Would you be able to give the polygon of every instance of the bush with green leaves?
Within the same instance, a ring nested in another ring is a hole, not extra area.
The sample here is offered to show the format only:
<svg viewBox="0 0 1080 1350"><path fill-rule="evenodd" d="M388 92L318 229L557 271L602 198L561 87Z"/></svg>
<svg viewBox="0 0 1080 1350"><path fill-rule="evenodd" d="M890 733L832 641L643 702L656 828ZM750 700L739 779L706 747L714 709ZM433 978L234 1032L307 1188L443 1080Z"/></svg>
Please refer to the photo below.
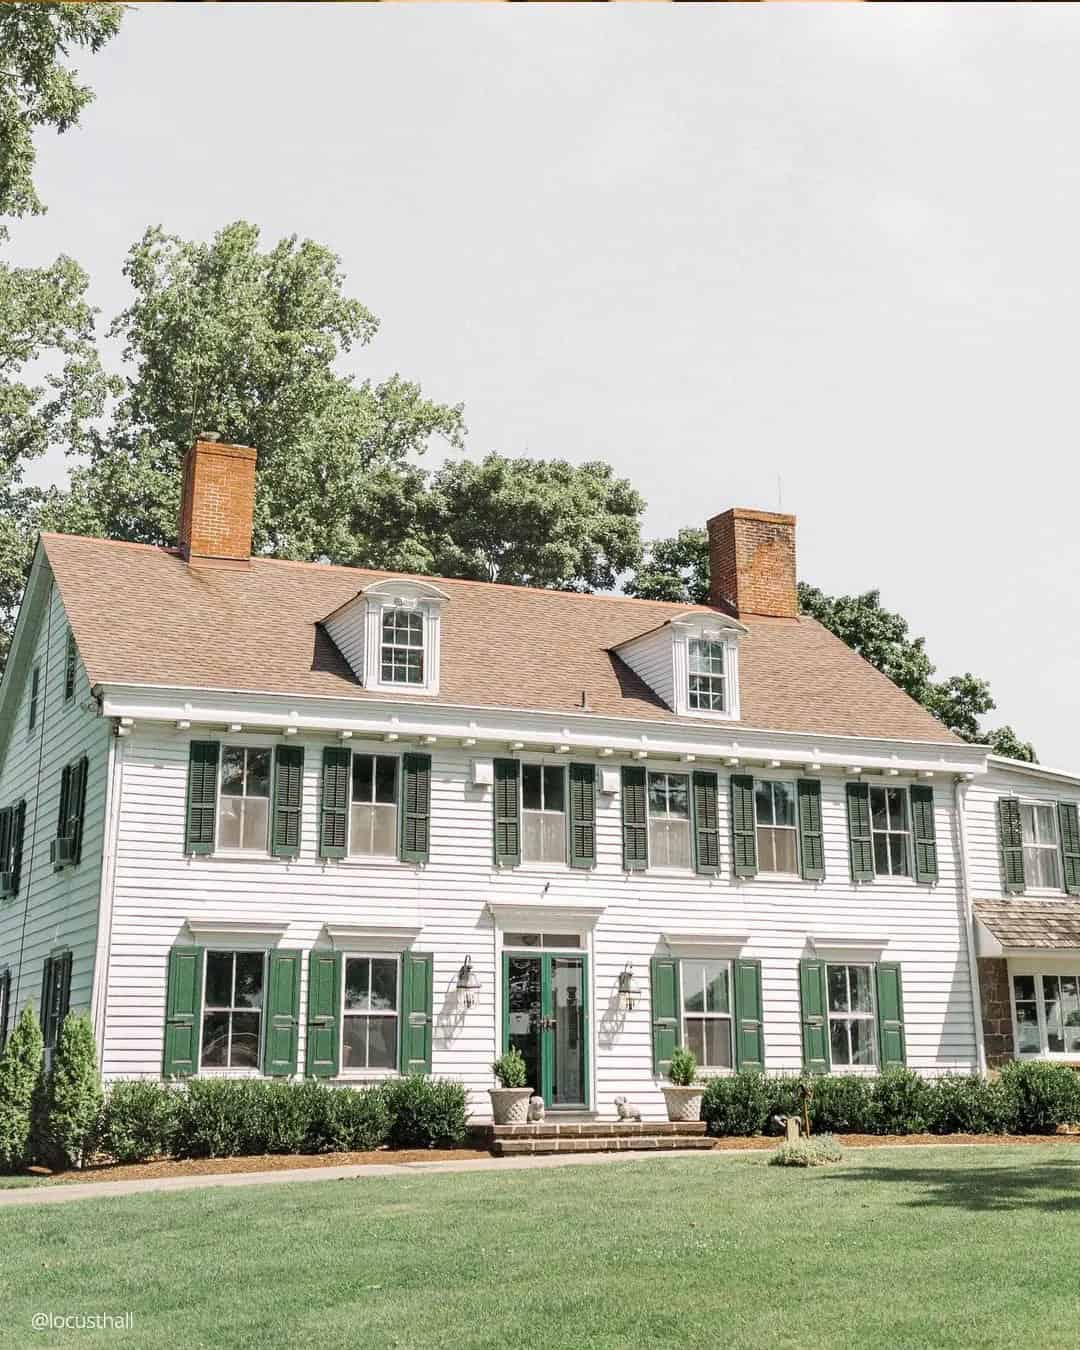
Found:
<svg viewBox="0 0 1080 1350"><path fill-rule="evenodd" d="M492 1072L503 1089L520 1089L530 1086L527 1081L528 1073L524 1058L516 1047L512 1047L492 1063Z"/></svg>
<svg viewBox="0 0 1080 1350"><path fill-rule="evenodd" d="M310 1144L312 1152L363 1152L375 1150L386 1144L390 1136L391 1122L390 1108L386 1093L380 1085L358 1088L334 1088L319 1086L320 1110L314 1119Z"/></svg>
<svg viewBox="0 0 1080 1350"><path fill-rule="evenodd" d="M932 1081L922 1077L907 1068L889 1068L872 1080L870 1116L867 1122L868 1132L883 1134L917 1134L926 1132L931 1114L930 1099L934 1090Z"/></svg>
<svg viewBox="0 0 1080 1350"><path fill-rule="evenodd" d="M30 1162L32 1112L35 1090L42 1072L43 1056L43 1040L37 1017L28 1003L23 1009L8 1039L0 1060L0 1171L18 1171Z"/></svg>
<svg viewBox="0 0 1080 1350"><path fill-rule="evenodd" d="M458 1082L412 1076L388 1081L383 1087L391 1120L389 1140L392 1147L401 1148L452 1147L461 1144L467 1136L467 1094L463 1085Z"/></svg>
<svg viewBox="0 0 1080 1350"><path fill-rule="evenodd" d="M695 1056L684 1047L675 1047L672 1055L669 1070L669 1078L673 1086L689 1086L693 1085L697 1076L697 1062Z"/></svg>
<svg viewBox="0 0 1080 1350"><path fill-rule="evenodd" d="M705 1087L702 1105L702 1119L707 1122L708 1133L719 1136L752 1136L766 1132L771 1117L778 1113L778 1103L783 1095L782 1080L767 1077L760 1073L738 1073L733 1075L712 1078Z"/></svg>
<svg viewBox="0 0 1080 1350"><path fill-rule="evenodd" d="M177 1117L174 1149L176 1156L193 1158L242 1156L264 1151L258 1146L263 1128L258 1093L263 1084L241 1080L192 1078L182 1091Z"/></svg>
<svg viewBox="0 0 1080 1350"><path fill-rule="evenodd" d="M769 1165L804 1168L820 1166L843 1160L843 1153L839 1146L829 1134L823 1134L780 1145L769 1159Z"/></svg>
<svg viewBox="0 0 1080 1350"><path fill-rule="evenodd" d="M1006 1106L1009 1130L1017 1133L1053 1134L1058 1125L1080 1123L1080 1074L1066 1065L1019 1061L1008 1064L1001 1069L1000 1083Z"/></svg>
<svg viewBox="0 0 1080 1350"><path fill-rule="evenodd" d="M858 1074L821 1075L813 1080L813 1094L810 1105L811 1128L815 1135L821 1133L874 1133L873 1095L874 1079Z"/></svg>
<svg viewBox="0 0 1080 1350"><path fill-rule="evenodd" d="M106 1098L101 1135L101 1150L119 1163L137 1163L171 1154L181 1096L178 1090L163 1083L151 1080L122 1080L111 1084Z"/></svg>
<svg viewBox="0 0 1080 1350"><path fill-rule="evenodd" d="M47 1082L46 1099L46 1131L49 1149L55 1160L69 1167L83 1168L96 1147L100 1130L104 1100L97 1060L95 1040L89 1017L84 1013L67 1013L61 1026Z"/></svg>
<svg viewBox="0 0 1080 1350"><path fill-rule="evenodd" d="M949 1074L932 1081L927 1099L928 1132L939 1134L965 1133L972 1134L988 1134L1004 1132L1008 1128L1010 1116L1009 1104L1000 1081L987 1082L977 1075L959 1075Z"/></svg>

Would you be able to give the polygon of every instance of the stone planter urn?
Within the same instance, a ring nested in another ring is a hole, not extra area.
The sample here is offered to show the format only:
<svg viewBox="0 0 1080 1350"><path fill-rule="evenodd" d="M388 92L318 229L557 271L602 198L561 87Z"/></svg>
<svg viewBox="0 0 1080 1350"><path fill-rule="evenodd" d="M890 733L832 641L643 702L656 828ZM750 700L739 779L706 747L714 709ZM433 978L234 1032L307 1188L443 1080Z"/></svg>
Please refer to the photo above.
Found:
<svg viewBox="0 0 1080 1350"><path fill-rule="evenodd" d="M675 1122L700 1121L704 1089L704 1085L695 1085L683 1086L669 1085L662 1088L666 1103L669 1121Z"/></svg>
<svg viewBox="0 0 1080 1350"><path fill-rule="evenodd" d="M493 1121L495 1125L523 1124L527 1122L530 1099L534 1096L532 1087L504 1088L489 1089L492 1107Z"/></svg>

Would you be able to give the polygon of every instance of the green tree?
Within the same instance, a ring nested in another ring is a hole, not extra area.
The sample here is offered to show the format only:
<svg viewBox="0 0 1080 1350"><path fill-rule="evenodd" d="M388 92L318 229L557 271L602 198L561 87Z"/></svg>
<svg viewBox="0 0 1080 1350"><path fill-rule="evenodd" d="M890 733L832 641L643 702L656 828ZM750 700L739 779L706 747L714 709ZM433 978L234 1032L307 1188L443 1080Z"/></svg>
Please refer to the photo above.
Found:
<svg viewBox="0 0 1080 1350"><path fill-rule="evenodd" d="M611 589L621 572L636 565L640 558L640 518L645 502L626 479L617 478L609 465L597 461L576 466L562 460L510 459L492 453L479 462L449 462L432 476L424 510L433 572L444 575L576 591Z"/></svg>
<svg viewBox="0 0 1080 1350"><path fill-rule="evenodd" d="M14 1171L26 1166L30 1159L30 1145L33 1097L43 1064L43 1040L37 1017L28 1003L23 1009L0 1057L0 1171Z"/></svg>
<svg viewBox="0 0 1080 1350"><path fill-rule="evenodd" d="M626 594L643 598L690 604L707 604L709 596L709 566L707 533L703 528L688 527L679 530L675 536L650 542L639 570L625 583Z"/></svg>
<svg viewBox="0 0 1080 1350"><path fill-rule="evenodd" d="M97 1061L95 1041L89 1018L85 1013L68 1013L61 1026L47 1083L46 1098L47 1105L46 1128L50 1152L58 1162L70 1167L82 1168L94 1149L101 1121L104 1101Z"/></svg>

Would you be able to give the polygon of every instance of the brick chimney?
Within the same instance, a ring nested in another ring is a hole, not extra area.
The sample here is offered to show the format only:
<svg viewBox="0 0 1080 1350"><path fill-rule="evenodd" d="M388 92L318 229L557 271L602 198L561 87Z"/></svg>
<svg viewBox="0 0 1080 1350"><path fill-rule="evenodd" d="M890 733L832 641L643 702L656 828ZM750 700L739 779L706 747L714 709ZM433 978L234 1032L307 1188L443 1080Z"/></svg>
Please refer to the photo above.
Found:
<svg viewBox="0 0 1080 1350"><path fill-rule="evenodd" d="M797 611L794 516L747 509L735 508L708 520L710 591L710 602L737 615L760 615L778 617L796 617Z"/></svg>
<svg viewBox="0 0 1080 1350"><path fill-rule="evenodd" d="M225 443L208 437L196 440L186 453L183 466L183 481L178 540L183 555L191 565L241 565L250 561L253 524L256 452L253 448Z"/></svg>

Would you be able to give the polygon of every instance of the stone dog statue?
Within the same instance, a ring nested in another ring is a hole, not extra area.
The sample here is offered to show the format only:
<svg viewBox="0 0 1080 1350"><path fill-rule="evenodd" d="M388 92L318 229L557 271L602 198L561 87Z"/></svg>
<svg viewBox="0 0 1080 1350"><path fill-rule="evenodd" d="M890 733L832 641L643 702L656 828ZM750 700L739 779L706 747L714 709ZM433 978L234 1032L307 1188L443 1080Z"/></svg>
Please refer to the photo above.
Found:
<svg viewBox="0 0 1080 1350"><path fill-rule="evenodd" d="M614 1099L617 1112L617 1116L619 1120L630 1121L641 1121L641 1113L639 1108L631 1104L625 1096L619 1096Z"/></svg>
<svg viewBox="0 0 1080 1350"><path fill-rule="evenodd" d="M528 1110L528 1121L532 1123L538 1123L544 1120L545 1114L545 1105L542 1096L538 1095L534 1095L530 1099Z"/></svg>

